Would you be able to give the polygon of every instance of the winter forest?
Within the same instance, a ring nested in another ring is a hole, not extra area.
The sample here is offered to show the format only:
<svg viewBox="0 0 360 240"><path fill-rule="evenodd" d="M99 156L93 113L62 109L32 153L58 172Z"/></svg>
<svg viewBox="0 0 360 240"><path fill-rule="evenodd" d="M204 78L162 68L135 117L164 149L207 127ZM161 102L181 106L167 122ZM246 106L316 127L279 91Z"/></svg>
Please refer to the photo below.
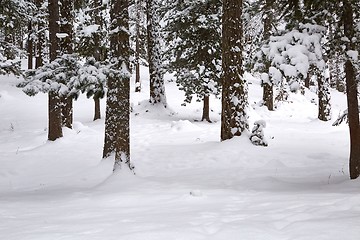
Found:
<svg viewBox="0 0 360 240"><path fill-rule="evenodd" d="M132 240L239 240L356 240L360 234L360 141L359 102L360 0L61 0L0 0L0 239L13 240L67 239Z"/></svg>

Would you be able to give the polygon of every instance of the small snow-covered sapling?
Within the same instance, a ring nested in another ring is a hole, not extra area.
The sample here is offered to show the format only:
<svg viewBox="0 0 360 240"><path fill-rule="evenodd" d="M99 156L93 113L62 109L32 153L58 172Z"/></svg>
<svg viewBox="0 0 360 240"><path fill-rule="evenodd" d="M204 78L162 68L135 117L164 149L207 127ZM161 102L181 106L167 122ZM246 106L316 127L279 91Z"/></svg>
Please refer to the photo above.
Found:
<svg viewBox="0 0 360 240"><path fill-rule="evenodd" d="M266 127L266 122L263 120L257 120L259 121L255 121L254 124L255 125L252 130L252 132L250 136L250 139L253 144L259 146L268 146L268 144L265 138L263 129Z"/></svg>

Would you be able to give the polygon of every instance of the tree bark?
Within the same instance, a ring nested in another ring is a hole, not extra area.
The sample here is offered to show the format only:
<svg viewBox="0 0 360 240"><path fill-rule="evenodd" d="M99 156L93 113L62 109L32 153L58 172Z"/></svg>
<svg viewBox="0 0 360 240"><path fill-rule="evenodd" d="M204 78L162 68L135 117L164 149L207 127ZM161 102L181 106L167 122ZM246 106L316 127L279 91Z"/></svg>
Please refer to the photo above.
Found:
<svg viewBox="0 0 360 240"><path fill-rule="evenodd" d="M94 113L94 119L93 119L94 121L100 119L101 119L100 103L100 99L97 97L92 98L94 99L94 104L95 108Z"/></svg>
<svg viewBox="0 0 360 240"><path fill-rule="evenodd" d="M33 29L31 20L29 20L28 27L28 34L27 45L28 61L28 69L33 69L33 41L32 37Z"/></svg>
<svg viewBox="0 0 360 240"><path fill-rule="evenodd" d="M272 22L273 18L272 16L273 0L266 0L265 5L265 16L263 17L264 31L264 41L267 42L270 40L272 26ZM273 111L274 109L273 84L269 77L269 81L262 84L263 86L263 104L267 107L269 111ZM265 68L268 73L271 65L270 61L267 59L265 59Z"/></svg>
<svg viewBox="0 0 360 240"><path fill-rule="evenodd" d="M60 102L60 98L57 92L50 91L48 95L49 99L49 106L48 104L49 109L48 113L49 115L48 138L51 142L63 136L62 132L61 109ZM49 27L50 49L50 61L54 61L58 55L58 40L56 35L59 31L58 20L59 22L59 7L58 0L49 0L48 8L49 14Z"/></svg>
<svg viewBox="0 0 360 240"><path fill-rule="evenodd" d="M73 15L74 5L74 1L70 0L61 0L61 6L60 11L61 15L60 28L60 32L67 35L66 37L60 39L60 54L72 54L74 49L73 44L73 23L74 19ZM61 103L62 109L62 123L64 127L72 128L73 118L73 98L69 96L62 96L61 99L62 105ZM64 85L70 79L66 79Z"/></svg>
<svg viewBox="0 0 360 240"><path fill-rule="evenodd" d="M351 60L349 56L345 63L346 87L348 110L348 117L350 137L350 157L349 162L350 178L355 179L359 177L360 173L360 136L359 115L358 100L357 96L358 94L356 77L355 73L355 69ZM346 50L348 51L355 50L355 44L353 43L354 31L354 26L353 11L351 1L347 0L343 0L343 17L344 33L345 37L350 40L346 45Z"/></svg>
<svg viewBox="0 0 360 240"><path fill-rule="evenodd" d="M137 0L136 3L136 41L135 60L135 66L136 70L135 79L135 92L141 92L140 70L140 17L141 19L140 12L141 0Z"/></svg>
<svg viewBox="0 0 360 240"><path fill-rule="evenodd" d="M222 83L223 88L222 93L222 106L221 129L221 141L233 138L235 136L240 136L248 127L248 118L246 110L248 105L247 98L247 81L243 78L242 59L242 52L243 48L242 43L242 0L223 0L223 7L222 50L222 66L223 70Z"/></svg>
<svg viewBox="0 0 360 240"><path fill-rule="evenodd" d="M165 108L166 106L165 87L164 83L162 66L160 48L160 44L159 37L160 39L159 28L159 20L157 7L156 0L146 0L147 12L147 30L148 52L148 56L150 79L150 103L155 104L163 104Z"/></svg>
<svg viewBox="0 0 360 240"><path fill-rule="evenodd" d="M108 76L108 84L107 101L105 125L105 137L103 153L103 159L115 154L114 172L123 168L133 169L133 168L130 162L130 76L128 71L129 65L129 59L130 55L129 50L129 36L128 32L129 26L129 19L128 8L129 4L128 0L115 0L111 3L110 12L111 21L112 25L110 30L118 29L118 31L111 31L110 40L111 57L112 69L109 70L113 73Z"/></svg>
<svg viewBox="0 0 360 240"><path fill-rule="evenodd" d="M203 106L202 121L206 121L210 123L211 123L210 116L209 98L209 95L205 95L203 101Z"/></svg>
<svg viewBox="0 0 360 240"><path fill-rule="evenodd" d="M316 74L318 81L318 107L319 105L318 114L318 119L322 121L327 121L331 120L331 107L330 100L331 98L329 88L329 84L323 73L321 73L318 69Z"/></svg>

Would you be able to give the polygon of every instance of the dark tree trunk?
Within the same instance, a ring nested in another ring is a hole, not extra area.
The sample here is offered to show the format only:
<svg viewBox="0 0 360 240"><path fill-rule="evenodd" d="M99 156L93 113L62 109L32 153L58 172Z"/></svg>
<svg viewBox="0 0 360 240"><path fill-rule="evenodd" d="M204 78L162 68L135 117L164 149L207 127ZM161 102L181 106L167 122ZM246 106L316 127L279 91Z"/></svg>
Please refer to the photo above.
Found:
<svg viewBox="0 0 360 240"><path fill-rule="evenodd" d="M28 24L28 34L27 45L28 61L28 69L33 69L33 42L32 35L33 29L31 19Z"/></svg>
<svg viewBox="0 0 360 240"><path fill-rule="evenodd" d="M358 100L357 96L358 94L356 78L355 69L351 60L349 58L345 63L346 87L347 96L348 112L348 117L350 137L350 158L349 162L350 178L355 179L359 177L360 173L360 136L359 115ZM354 28L353 11L351 1L347 0L343 0L343 5L344 10L343 15L344 33L346 37L351 41L347 43L346 50L348 51L356 49L353 42L354 32Z"/></svg>
<svg viewBox="0 0 360 240"><path fill-rule="evenodd" d="M37 26L37 33L36 50L35 59L36 57L35 63L35 67L36 69L43 65L43 48L45 41L45 27L43 21L38 21ZM35 0L35 3L38 11L40 12L41 7L43 3L43 0Z"/></svg>
<svg viewBox="0 0 360 240"><path fill-rule="evenodd" d="M135 66L136 70L135 81L135 92L140 92L141 90L140 71L140 17L141 19L140 12L141 0L137 0L136 3L136 41L135 60Z"/></svg>
<svg viewBox="0 0 360 240"><path fill-rule="evenodd" d="M272 25L273 15L272 17L273 0L266 0L265 5L265 16L263 17L264 29L264 41L267 42L269 41L271 35ZM273 111L274 109L273 85L273 84L269 77L269 81L263 83L263 104L269 109L267 110ZM268 73L271 65L270 61L267 59L265 59L265 68Z"/></svg>
<svg viewBox="0 0 360 240"><path fill-rule="evenodd" d="M48 139L52 141L63 136L62 131L61 109L60 100L58 93L54 92L49 92L49 110L48 112L49 116L49 120ZM48 8L49 14L49 27L50 49L50 60L53 61L57 58L58 52L58 40L56 35L59 31L58 20L59 22L59 7L58 0L49 0Z"/></svg>
<svg viewBox="0 0 360 240"><path fill-rule="evenodd" d="M115 155L114 171L119 170L124 167L129 169L133 168L130 162L130 92L130 76L128 72L129 62L129 38L128 31L129 27L128 23L129 19L128 8L129 4L128 0L113 0L110 8L111 24L111 29L109 30L120 29L117 31L113 31L110 37L111 60L113 68L110 70L113 72L108 79L107 105L106 109L105 130L105 137L103 153L103 158L107 158L113 154Z"/></svg>
<svg viewBox="0 0 360 240"><path fill-rule="evenodd" d="M222 106L221 129L221 141L229 139L235 136L240 136L248 127L248 119L246 111L247 105L247 83L245 79L243 79L242 58L242 52L243 48L242 43L242 0L223 0L223 7L222 50L222 66L223 70L222 83Z"/></svg>
<svg viewBox="0 0 360 240"><path fill-rule="evenodd" d="M203 101L203 106L202 121L206 121L210 123L211 123L210 116L209 98L209 95L205 95Z"/></svg>
<svg viewBox="0 0 360 240"><path fill-rule="evenodd" d="M94 107L95 105L94 114L94 119L93 119L94 121L100 119L101 119L100 103L100 99L97 97L92 98L94 99Z"/></svg>
<svg viewBox="0 0 360 240"><path fill-rule="evenodd" d="M162 68L159 37L160 38L159 30L159 26L158 11L156 1L158 0L146 0L147 12L147 30L148 52L148 56L150 79L150 103L155 104L162 103L166 108L166 104L165 89Z"/></svg>
<svg viewBox="0 0 360 240"><path fill-rule="evenodd" d="M60 39L60 54L73 54L73 26L72 26L74 18L73 16L74 2L73 0L61 0L61 6L60 11L61 15L60 28L60 32L68 35L65 37ZM64 127L72 128L73 118L73 98L68 96L61 97L62 105L61 103L62 109L62 123ZM70 79L66 79L64 85Z"/></svg>

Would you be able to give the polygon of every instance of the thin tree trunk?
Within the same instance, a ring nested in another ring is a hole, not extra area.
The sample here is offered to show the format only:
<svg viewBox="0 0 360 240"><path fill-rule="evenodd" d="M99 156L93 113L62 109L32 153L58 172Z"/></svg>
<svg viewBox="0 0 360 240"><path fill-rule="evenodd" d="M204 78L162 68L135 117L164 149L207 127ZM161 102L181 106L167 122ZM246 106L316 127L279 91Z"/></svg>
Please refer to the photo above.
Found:
<svg viewBox="0 0 360 240"><path fill-rule="evenodd" d="M135 92L140 92L141 90L140 71L140 16L140 8L141 0L137 0L136 3L136 41L135 60L136 73L135 78Z"/></svg>
<svg viewBox="0 0 360 240"><path fill-rule="evenodd" d="M62 131L61 111L60 100L58 93L54 92L49 92L49 110L48 112L49 116L48 139L52 141L63 136ZM53 61L57 58L58 52L58 40L56 35L59 31L58 20L59 22L59 9L58 0L49 0L48 8L49 12L49 27L50 49L50 60Z"/></svg>
<svg viewBox="0 0 360 240"><path fill-rule="evenodd" d="M329 121L331 118L331 107L330 100L331 98L329 89L329 85L323 73L320 73L318 69L316 76L317 76L318 81L318 104L319 108L318 113L318 119L322 121Z"/></svg>
<svg viewBox="0 0 360 240"><path fill-rule="evenodd" d="M242 52L243 48L242 43L242 0L223 0L223 7L222 50L222 66L223 70L222 83L223 87L222 94L222 106L221 129L221 141L233 138L235 136L240 136L248 127L248 118L246 110L248 105L247 98L247 81L243 78L242 59Z"/></svg>
<svg viewBox="0 0 360 240"><path fill-rule="evenodd" d="M263 17L264 29L264 40L265 42L269 41L271 34L273 15L272 17L273 0L266 0L265 5L265 16ZM263 103L268 109L269 110L273 112L274 108L273 84L269 77L269 81L263 83ZM267 59L265 59L265 68L268 73L271 66L271 62Z"/></svg>
<svg viewBox="0 0 360 240"><path fill-rule="evenodd" d="M33 29L32 28L32 24L31 19L28 24L28 35L27 44L28 60L28 69L33 69L33 46L32 33Z"/></svg>
<svg viewBox="0 0 360 240"><path fill-rule="evenodd" d="M100 99L97 97L92 98L94 99L94 107L95 105L94 114L94 119L93 119L94 121L100 119L101 119L100 103Z"/></svg>
<svg viewBox="0 0 360 240"><path fill-rule="evenodd" d="M205 95L203 101L203 106L202 121L206 121L210 123L211 123L210 116L209 98L209 95Z"/></svg>
<svg viewBox="0 0 360 240"><path fill-rule="evenodd" d="M346 87L347 96L348 112L348 117L350 137L350 157L349 162L350 178L355 179L359 177L360 173L360 130L358 100L357 96L358 94L356 77L355 73L355 69L351 60L347 59L345 63ZM347 0L343 0L344 9L343 16L344 31L345 37L351 41L347 43L346 50L348 51L355 50L355 44L353 43L354 31L353 9L352 8L351 1Z"/></svg>

